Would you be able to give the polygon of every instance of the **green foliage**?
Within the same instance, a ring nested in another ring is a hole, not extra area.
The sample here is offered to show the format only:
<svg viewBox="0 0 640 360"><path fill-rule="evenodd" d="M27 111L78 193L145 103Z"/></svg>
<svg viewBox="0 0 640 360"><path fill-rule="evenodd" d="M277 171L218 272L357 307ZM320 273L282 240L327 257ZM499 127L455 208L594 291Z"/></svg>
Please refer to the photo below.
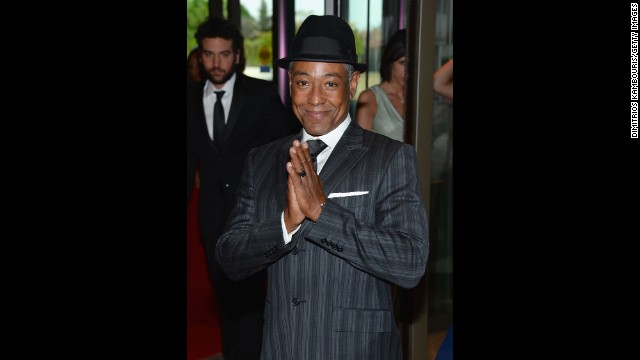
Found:
<svg viewBox="0 0 640 360"><path fill-rule="evenodd" d="M241 16L242 32L245 38L245 42L244 46L246 63L247 66L261 66L261 61L259 56L261 48L265 45L271 54L267 63L271 66L273 59L272 39L271 26L271 17L267 16L267 9L265 0L263 0L260 9L260 19L254 19L244 5L241 5ZM208 0L187 0L187 54L198 45L194 37L198 26L206 19L209 13ZM226 0L223 4L223 8L226 9Z"/></svg>
<svg viewBox="0 0 640 360"><path fill-rule="evenodd" d="M366 33L361 34L357 27L353 24L349 24L352 29L354 33L355 41L356 53L358 56L358 61L362 63L364 62L365 58L364 56L365 42Z"/></svg>
<svg viewBox="0 0 640 360"><path fill-rule="evenodd" d="M187 54L198 45L194 37L195 33L199 24L205 20L209 13L208 4L208 0L187 0Z"/></svg>
<svg viewBox="0 0 640 360"><path fill-rule="evenodd" d="M271 22L272 17L267 16L267 11L268 11L267 7L266 2L265 0L262 0L261 3L259 10L259 25L260 31L271 31L272 21Z"/></svg>
<svg viewBox="0 0 640 360"><path fill-rule="evenodd" d="M267 65L271 65L273 60L272 37L271 31L266 31L264 32L259 32L257 36L253 39L245 39L245 51L247 66L260 66L261 64L259 55L260 53L260 49L265 45L271 54L268 61Z"/></svg>
<svg viewBox="0 0 640 360"><path fill-rule="evenodd" d="M241 5L241 31L245 38L245 47L247 40L255 38L259 36L259 31L257 21L253 18L245 7Z"/></svg>

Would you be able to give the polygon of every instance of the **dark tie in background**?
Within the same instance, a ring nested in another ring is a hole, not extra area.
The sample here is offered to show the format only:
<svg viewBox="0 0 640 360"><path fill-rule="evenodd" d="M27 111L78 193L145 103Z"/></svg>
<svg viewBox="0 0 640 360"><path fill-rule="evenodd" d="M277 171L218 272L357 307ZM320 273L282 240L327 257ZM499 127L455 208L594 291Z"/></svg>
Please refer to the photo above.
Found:
<svg viewBox="0 0 640 360"><path fill-rule="evenodd" d="M223 141L225 126L225 120L224 111L221 100L223 95L224 95L225 91L219 91L215 92L216 96L218 97L214 106L214 117L213 115L214 123L214 140L219 148Z"/></svg>
<svg viewBox="0 0 640 360"><path fill-rule="evenodd" d="M312 157L314 169L317 171L317 155L319 155L328 145L323 142L322 140L318 139L314 140L308 140L307 143L309 147L310 153Z"/></svg>

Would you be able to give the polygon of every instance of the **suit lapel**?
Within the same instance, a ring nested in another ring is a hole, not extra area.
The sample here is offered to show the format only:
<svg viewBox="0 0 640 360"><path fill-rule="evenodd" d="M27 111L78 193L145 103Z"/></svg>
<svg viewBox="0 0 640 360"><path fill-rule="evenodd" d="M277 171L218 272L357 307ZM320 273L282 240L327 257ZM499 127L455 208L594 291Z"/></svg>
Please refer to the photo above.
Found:
<svg viewBox="0 0 640 360"><path fill-rule="evenodd" d="M358 126L355 126L353 121L346 130L343 136L336 145L321 172L320 177L323 183L325 195L330 194L352 168L364 155L368 149L363 143L363 129Z"/></svg>
<svg viewBox="0 0 640 360"><path fill-rule="evenodd" d="M276 164L277 169L275 170L276 176L275 175L276 181L275 185L277 188L277 192L278 196L276 196L277 205L277 209L284 209L286 202L287 190L288 174L286 170L286 163L290 160L289 153L289 149L292 145L293 139L298 138L296 139L300 140L302 135L298 134L283 143L276 155L277 159Z"/></svg>
<svg viewBox="0 0 640 360"><path fill-rule="evenodd" d="M320 178L323 184L323 190L326 196L331 193L365 154L369 149L363 145L363 129L356 125L352 122L336 145L324 166L320 175ZM300 229L296 235L305 236L308 231L312 226L312 221L304 221ZM286 152L288 162L288 151L287 154Z"/></svg>
<svg viewBox="0 0 640 360"><path fill-rule="evenodd" d="M196 115L198 124L197 125L206 143L213 151L217 153L218 149L209 135L208 129L206 123L206 118L204 108L203 97L205 82L201 82L197 88L198 89L192 93L194 97L193 102L200 105L196 107L197 114Z"/></svg>
<svg viewBox="0 0 640 360"><path fill-rule="evenodd" d="M328 159L323 168L320 177L323 183L323 187L325 195L330 194L368 150L364 145L363 140L363 130L358 126L354 126L353 122L347 129ZM287 191L287 173L285 169L286 164L290 159L288 150L291 146L294 139L301 140L302 132L293 136L289 137L282 143L276 156L275 168L275 185L277 193L276 200L278 209L284 209L286 201ZM302 226L298 233L304 234L307 228L311 226L311 222L303 222Z"/></svg>
<svg viewBox="0 0 640 360"><path fill-rule="evenodd" d="M204 132L206 134L208 133L206 123L206 119L204 109L203 97L204 87L204 81L198 85L197 90L192 93L194 98L194 104L200 104L196 107L197 109L197 113L198 125Z"/></svg>

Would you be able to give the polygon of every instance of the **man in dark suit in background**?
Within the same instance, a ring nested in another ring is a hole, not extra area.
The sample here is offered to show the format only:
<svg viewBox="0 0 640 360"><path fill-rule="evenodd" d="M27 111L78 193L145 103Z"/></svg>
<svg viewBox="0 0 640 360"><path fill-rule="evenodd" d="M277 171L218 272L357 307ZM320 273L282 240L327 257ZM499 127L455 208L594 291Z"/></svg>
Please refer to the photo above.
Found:
<svg viewBox="0 0 640 360"><path fill-rule="evenodd" d="M231 279L243 279L267 268L268 282L262 352L262 360L402 360L402 346L393 313L392 284L407 288L415 287L424 274L428 256L428 229L426 213L420 190L415 150L412 146L363 129L348 116L349 103L355 94L360 73L366 71L367 65L358 63L353 32L347 23L338 17L311 15L303 22L293 40L289 56L278 61L278 66L289 70L289 84L294 114L302 123L303 131L252 150L248 156L239 189L238 201L232 212L225 232L218 241L216 255L223 270Z"/></svg>
<svg viewBox="0 0 640 360"><path fill-rule="evenodd" d="M224 360L259 360L263 323L265 276L264 271L241 281L231 281L221 271L215 259L216 242L223 231L231 209L235 203L236 191L246 156L253 148L298 131L300 126L291 113L285 109L273 83L245 76L240 72L243 47L243 36L234 24L224 19L209 18L199 26L195 34L200 52L199 59L205 74L203 81L187 88L187 200L190 194L196 168L200 174L199 222L210 274L219 306Z"/></svg>

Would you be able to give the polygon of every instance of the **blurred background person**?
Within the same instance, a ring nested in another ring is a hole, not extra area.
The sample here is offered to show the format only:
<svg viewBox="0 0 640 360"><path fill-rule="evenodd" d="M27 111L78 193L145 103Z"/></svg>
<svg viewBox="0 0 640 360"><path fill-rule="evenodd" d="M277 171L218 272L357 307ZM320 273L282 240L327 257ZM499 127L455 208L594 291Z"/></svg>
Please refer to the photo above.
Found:
<svg viewBox="0 0 640 360"><path fill-rule="evenodd" d="M189 54L187 60L187 84L194 83L198 83L202 81L202 73L201 66L199 60L199 53L198 48L194 48Z"/></svg>
<svg viewBox="0 0 640 360"><path fill-rule="evenodd" d="M242 73L243 64L244 38L239 29L227 19L212 17L200 24L195 34L198 45L203 81L187 86L187 171L188 197L191 193L195 169L200 169L200 194L198 210L199 225L207 260L208 269L214 288L219 309L223 355L225 360L259 360L261 350L266 277L264 272L258 272L241 281L231 281L221 270L215 256L216 244L225 227L231 208L236 204L236 194L246 157L251 149L298 131L302 126L294 117L292 111L285 109L274 82L249 77Z"/></svg>
<svg viewBox="0 0 640 360"><path fill-rule="evenodd" d="M453 101L453 58L451 58L436 71L433 76L434 82L433 88L436 93L442 96L451 101Z"/></svg>
<svg viewBox="0 0 640 360"><path fill-rule="evenodd" d="M198 83L202 81L202 72L201 65L199 59L199 52L197 47L190 51L187 60L187 84ZM199 190L200 188L200 177L199 172L196 168L194 179L194 187Z"/></svg>
<svg viewBox="0 0 640 360"><path fill-rule="evenodd" d="M407 61L406 54L406 29L400 29L392 35L384 49L381 60L380 73L382 81L379 85L374 85L362 92L358 98L355 119L361 127L387 136L398 141L404 141L404 102L406 66Z"/></svg>

